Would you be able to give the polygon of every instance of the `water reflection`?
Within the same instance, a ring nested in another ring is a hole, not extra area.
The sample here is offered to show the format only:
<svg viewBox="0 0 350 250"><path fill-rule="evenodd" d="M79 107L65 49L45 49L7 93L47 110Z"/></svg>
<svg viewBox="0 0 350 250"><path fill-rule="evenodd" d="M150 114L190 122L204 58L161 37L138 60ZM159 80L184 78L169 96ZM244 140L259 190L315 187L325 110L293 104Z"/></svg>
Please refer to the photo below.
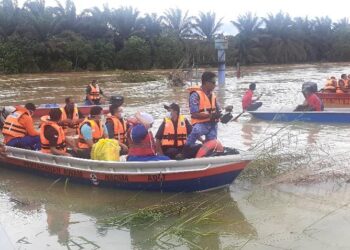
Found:
<svg viewBox="0 0 350 250"><path fill-rule="evenodd" d="M250 148L251 147L255 144L260 134L262 129L261 125L260 125L252 120L253 121L245 122L243 123L241 129L241 136L243 139L242 144Z"/></svg>
<svg viewBox="0 0 350 250"><path fill-rule="evenodd" d="M1 176L8 181L1 183L3 192L12 201L12 208L15 214L22 213L31 220L21 228L18 238L25 237L28 249L34 249L45 242L52 247L68 247L72 249L84 249L93 249L97 246L103 248L110 248L117 242L122 242L126 247L121 249L133 248L138 249L156 249L182 246L215 249L220 249L223 245L238 244L244 239L255 238L257 234L255 228L250 224L229 192L223 191L201 194L167 194L120 191L69 184L62 180L54 184L44 178L9 170L1 170ZM17 242L15 246L21 246L22 242ZM127 231L130 237L124 236ZM119 238L113 238L116 233ZM122 241L120 238L124 233Z"/></svg>

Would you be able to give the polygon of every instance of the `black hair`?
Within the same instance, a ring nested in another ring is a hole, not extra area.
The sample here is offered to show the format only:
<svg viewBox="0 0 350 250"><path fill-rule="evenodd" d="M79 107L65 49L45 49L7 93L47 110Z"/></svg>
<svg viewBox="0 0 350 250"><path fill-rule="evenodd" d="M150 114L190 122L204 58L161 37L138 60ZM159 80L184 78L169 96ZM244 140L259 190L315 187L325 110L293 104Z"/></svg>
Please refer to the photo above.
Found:
<svg viewBox="0 0 350 250"><path fill-rule="evenodd" d="M214 80L212 79L216 77L216 74L212 72L208 71L206 72L204 72L201 77L202 85L208 82L210 82Z"/></svg>
<svg viewBox="0 0 350 250"><path fill-rule="evenodd" d="M27 103L26 105L25 103L25 107L26 109L34 112L36 109L36 108L35 104L31 103Z"/></svg>
<svg viewBox="0 0 350 250"><path fill-rule="evenodd" d="M61 118L62 113L60 109L58 108L52 108L54 109L50 109L49 114L51 122L52 121L56 121L56 122L60 120Z"/></svg>
<svg viewBox="0 0 350 250"><path fill-rule="evenodd" d="M71 102L71 97L66 97L65 99L65 103L68 104Z"/></svg>
<svg viewBox="0 0 350 250"><path fill-rule="evenodd" d="M250 91L251 90L255 90L256 88L256 84L255 83L251 83L249 86Z"/></svg>
<svg viewBox="0 0 350 250"><path fill-rule="evenodd" d="M100 115L103 109L101 108L103 107L97 106L93 106L90 111L90 115L93 116Z"/></svg>
<svg viewBox="0 0 350 250"><path fill-rule="evenodd" d="M121 105L113 104L111 106L110 104L109 110L112 115L117 111L120 106Z"/></svg>

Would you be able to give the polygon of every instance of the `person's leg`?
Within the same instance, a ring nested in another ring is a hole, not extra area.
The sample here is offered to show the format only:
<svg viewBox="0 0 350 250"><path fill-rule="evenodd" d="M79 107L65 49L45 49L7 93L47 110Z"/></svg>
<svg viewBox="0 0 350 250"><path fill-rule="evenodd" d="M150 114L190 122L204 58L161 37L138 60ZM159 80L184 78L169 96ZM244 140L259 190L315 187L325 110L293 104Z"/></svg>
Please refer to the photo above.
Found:
<svg viewBox="0 0 350 250"><path fill-rule="evenodd" d="M186 145L189 146L195 145L196 141L203 135L206 134L207 130L203 124L201 123L199 123L194 125L192 130L190 134L189 134L187 138Z"/></svg>
<svg viewBox="0 0 350 250"><path fill-rule="evenodd" d="M208 127L208 133L206 135L205 141L213 140L217 139L217 133L218 125L215 123Z"/></svg>
<svg viewBox="0 0 350 250"><path fill-rule="evenodd" d="M261 107L262 106L262 102L255 102L251 104L247 109L247 111L254 111Z"/></svg>
<svg viewBox="0 0 350 250"><path fill-rule="evenodd" d="M20 138L16 138L16 146L14 147L18 147L20 148L36 150L36 151L40 150L41 146L40 141L40 136L27 136Z"/></svg>
<svg viewBox="0 0 350 250"><path fill-rule="evenodd" d="M177 148L168 148L163 151L165 156L167 156L171 159L175 159L178 154L182 152L182 150L180 150Z"/></svg>

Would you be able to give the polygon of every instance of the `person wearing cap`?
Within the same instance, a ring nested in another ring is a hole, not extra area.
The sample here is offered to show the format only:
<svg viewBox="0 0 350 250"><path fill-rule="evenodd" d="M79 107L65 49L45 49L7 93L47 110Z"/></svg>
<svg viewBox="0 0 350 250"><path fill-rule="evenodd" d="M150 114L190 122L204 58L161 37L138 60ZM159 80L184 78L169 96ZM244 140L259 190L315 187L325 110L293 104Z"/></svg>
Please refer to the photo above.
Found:
<svg viewBox="0 0 350 250"><path fill-rule="evenodd" d="M99 86L97 80L92 80L92 82L87 86L86 91L86 99L85 104L88 105L100 105L101 103L101 95L107 98L107 97L103 92Z"/></svg>
<svg viewBox="0 0 350 250"><path fill-rule="evenodd" d="M133 118L128 121L131 125L130 129L128 130L127 137L129 148L127 159L127 161L149 161L170 160L170 158L166 156L162 155L157 155L155 141L152 133L150 130L154 121L153 117L150 114L142 112L137 112Z"/></svg>
<svg viewBox="0 0 350 250"><path fill-rule="evenodd" d="M191 116L191 123L193 127L192 131L188 136L184 152L189 152L189 148L196 146L196 141L200 139L202 135L205 136L205 141L212 140L217 138L217 133L218 123L221 116L221 113L217 102L216 97L213 91L216 85L216 75L212 72L203 72L201 79L202 83L200 88L194 89L190 94L189 100L189 104Z"/></svg>
<svg viewBox="0 0 350 250"><path fill-rule="evenodd" d="M7 146L30 149L35 150L40 150L40 139L39 132L34 129L34 123L32 117L37 107L32 103L26 103L25 107L19 106L15 106L16 110L6 117L5 121L4 126L2 130L2 134L4 135L4 141Z"/></svg>
<svg viewBox="0 0 350 250"><path fill-rule="evenodd" d="M71 154L67 152L67 143L75 149L75 145L71 143L73 141L69 140L67 142L63 128L58 124L61 119L62 113L61 109L57 108L52 108L49 113L49 116L45 117L46 119L41 122L40 130L41 152L56 155L71 156Z"/></svg>
<svg viewBox="0 0 350 250"><path fill-rule="evenodd" d="M106 128L108 132L108 138L117 140L122 149L121 154L125 154L128 152L127 141L127 136L126 136L129 126L123 116L123 109L120 105L116 104L112 104L109 108L110 112L107 116L106 123Z"/></svg>
<svg viewBox="0 0 350 250"><path fill-rule="evenodd" d="M304 94L305 99L304 103L302 105L298 105L296 109L293 111L323 111L324 109L324 105L322 101L310 88L311 87L307 87L302 90L303 96Z"/></svg>
<svg viewBox="0 0 350 250"><path fill-rule="evenodd" d="M173 103L168 106L164 104L164 108L169 111L168 112L166 117L160 126L155 137L156 139L156 143L157 153L160 155L165 155L172 159L177 159L182 158L182 152L187 139L188 134L192 131L192 127L189 121L182 115L180 115L180 109L179 104Z"/></svg>
<svg viewBox="0 0 350 250"><path fill-rule="evenodd" d="M255 99L253 97L254 92L256 88L256 84L255 83L251 83L249 86L249 88L245 93L242 99L242 107L243 111L254 111L261 107L262 106L262 102L257 102L260 98L260 96Z"/></svg>
<svg viewBox="0 0 350 250"><path fill-rule="evenodd" d="M103 138L108 138L108 132L105 126L101 120L102 118L102 111L103 109L99 106L95 106L91 108L89 117L85 118L85 120L79 125L78 134L79 135L78 142L78 157L85 158L89 159L92 147L94 143Z"/></svg>

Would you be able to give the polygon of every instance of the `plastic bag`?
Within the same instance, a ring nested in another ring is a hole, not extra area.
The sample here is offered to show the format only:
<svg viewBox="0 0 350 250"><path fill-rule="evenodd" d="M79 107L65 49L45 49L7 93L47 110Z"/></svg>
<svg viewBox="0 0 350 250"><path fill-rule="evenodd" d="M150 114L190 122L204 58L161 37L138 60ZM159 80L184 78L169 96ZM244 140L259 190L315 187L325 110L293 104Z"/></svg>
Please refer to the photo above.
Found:
<svg viewBox="0 0 350 250"><path fill-rule="evenodd" d="M95 160L108 161L119 161L120 159L120 146L117 140L113 139L100 139L98 142L93 145L91 152L91 159Z"/></svg>

